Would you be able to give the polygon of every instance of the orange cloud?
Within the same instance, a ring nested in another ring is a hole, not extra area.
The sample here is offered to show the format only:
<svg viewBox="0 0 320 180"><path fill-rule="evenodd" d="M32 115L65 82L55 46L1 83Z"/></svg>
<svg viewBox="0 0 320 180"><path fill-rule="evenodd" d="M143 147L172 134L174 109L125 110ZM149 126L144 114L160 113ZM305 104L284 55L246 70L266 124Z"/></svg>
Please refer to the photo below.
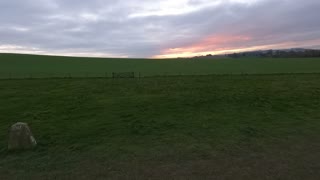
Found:
<svg viewBox="0 0 320 180"><path fill-rule="evenodd" d="M197 43L188 46L176 48L172 48L163 50L161 54L153 57L154 58L161 58L159 59L166 58L187 57L191 57L200 55L213 54L224 54L237 52L250 51L259 50L283 48L301 47L317 45L320 45L320 39L309 40L301 41L290 41L278 43L262 45L248 46L247 43L254 39L249 36L243 36L223 35L218 36L214 36L208 37L204 39Z"/></svg>
<svg viewBox="0 0 320 180"><path fill-rule="evenodd" d="M162 51L161 55L154 56L154 58L160 58L181 57L187 57L196 55L200 53L209 52L214 52L216 53L220 51L225 51L229 49L231 44L239 44L242 42L246 42L251 40L252 38L248 36L242 36L224 35L220 35L218 36L211 36L204 39L197 43L187 46L183 47L166 49Z"/></svg>

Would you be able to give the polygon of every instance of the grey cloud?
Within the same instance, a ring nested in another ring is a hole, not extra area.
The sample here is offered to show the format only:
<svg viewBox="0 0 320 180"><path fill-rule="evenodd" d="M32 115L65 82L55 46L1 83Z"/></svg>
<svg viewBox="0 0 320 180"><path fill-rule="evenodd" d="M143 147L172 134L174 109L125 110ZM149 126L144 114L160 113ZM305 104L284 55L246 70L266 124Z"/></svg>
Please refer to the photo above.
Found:
<svg viewBox="0 0 320 180"><path fill-rule="evenodd" d="M86 52L110 54L114 56L149 57L160 54L163 49L176 48L191 45L209 36L225 34L252 36L252 40L242 44L230 44L234 46L252 46L285 42L290 41L300 41L316 39L320 38L320 16L317 12L320 7L320 2L316 0L307 0L303 2L296 0L262 0L255 4L249 5L227 1L217 6L208 6L195 11L177 15L130 17L130 14L139 11L143 11L145 7L141 6L144 2L136 0L116 0L111 1L95 0L91 1L77 0L11 0L9 1L0 1L0 45L13 45L40 49L46 52L62 53L71 52L79 53ZM206 2L199 0L190 0L187 4L194 5Z"/></svg>

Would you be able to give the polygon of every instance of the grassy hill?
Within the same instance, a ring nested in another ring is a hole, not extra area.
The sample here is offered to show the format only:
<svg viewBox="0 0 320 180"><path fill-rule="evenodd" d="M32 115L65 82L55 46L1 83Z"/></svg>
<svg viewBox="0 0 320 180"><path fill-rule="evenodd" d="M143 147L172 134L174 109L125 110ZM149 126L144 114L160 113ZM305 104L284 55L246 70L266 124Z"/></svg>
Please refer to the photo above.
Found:
<svg viewBox="0 0 320 180"><path fill-rule="evenodd" d="M105 77L106 75L111 76L111 72L140 72L144 76L171 75L177 75L181 74L186 75L230 74L261 74L284 73L320 73L320 58L268 58L230 59L226 58L222 59L173 59L169 60L133 59L114 59L92 58L61 57L51 56L22 55L16 54L0 54L0 78L17 78L40 77L66 77L70 76L75 77L85 77L89 76L94 77Z"/></svg>
<svg viewBox="0 0 320 180"><path fill-rule="evenodd" d="M316 74L293 75L239 75L211 76L165 77L134 79L50 79L28 80L0 80L0 179L182 179L316 179L320 177L320 75ZM129 64L143 65L143 67L159 67L163 73L167 68L179 67L187 72L194 61L168 61L128 60L78 59L53 57L21 59L15 57L1 59L1 69L5 70L2 65L20 72L44 70L61 71L72 70L77 71L79 67L102 70L102 65L117 67L121 70L129 70ZM6 150L6 142L8 127L18 120L28 122L39 144L35 151L16 153L11 153ZM277 60L279 64L274 71L279 71L286 68L294 72L302 69L310 71L316 70L319 61L314 59ZM244 60L240 68L258 65L251 71L267 72L274 64L276 60L266 59L264 60ZM211 69L204 65L210 63L212 69L218 70L217 66L225 68L221 72L230 72L240 61L235 60L200 61L203 69ZM20 64L34 63L38 67L20 66ZM263 70L263 64L269 64L267 70ZM221 64L233 64L232 69Z"/></svg>

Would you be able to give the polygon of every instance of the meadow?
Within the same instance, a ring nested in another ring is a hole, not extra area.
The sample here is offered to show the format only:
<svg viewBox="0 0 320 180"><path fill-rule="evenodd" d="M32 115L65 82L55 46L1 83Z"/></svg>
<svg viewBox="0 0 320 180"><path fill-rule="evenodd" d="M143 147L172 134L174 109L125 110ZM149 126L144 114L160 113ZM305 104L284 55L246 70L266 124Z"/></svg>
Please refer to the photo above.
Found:
<svg viewBox="0 0 320 180"><path fill-rule="evenodd" d="M115 59L93 58L63 57L26 55L10 54L0 54L0 78L4 79L19 78L35 78L58 77L111 77L112 72L135 72L137 77L139 73L143 76L159 76L182 75L198 75L221 74L271 74L294 73L320 73L320 58L245 58L199 59L167 59L161 60L139 59Z"/></svg>
<svg viewBox="0 0 320 180"><path fill-rule="evenodd" d="M320 166L320 73L320 58L292 58L186 59L174 59L168 60L83 58L6 54L0 54L0 140L0 179L191 179L318 179ZM29 123L39 144L35 150L26 152L8 152L6 148L8 127L19 120ZM147 78L135 79L100 79L94 77L111 77L111 72L136 72ZM70 79L40 79L53 77L82 77Z"/></svg>
<svg viewBox="0 0 320 180"><path fill-rule="evenodd" d="M38 79L0 80L0 179L208 179L289 179L320 179L320 74L292 74L270 75L226 75L159 77L135 79ZM26 152L10 152L6 151L8 127L18 121L28 122L38 143L37 149ZM57 66L48 66L47 62L35 67L11 66L17 71L37 70L43 68L62 71L72 69L77 70L68 59L62 62L71 66L58 68L59 63L52 60L52 64L57 63ZM315 65L301 66L301 70L315 71L319 63L310 59ZM280 67L290 64L287 60L278 60ZM298 68L294 66L284 66L292 71L297 72ZM118 66L119 70L129 70L129 66ZM178 62L156 61L161 64ZM261 70L263 66L257 66L254 71ZM98 65L92 69L100 68L106 70ZM301 62L295 59L291 62Z"/></svg>

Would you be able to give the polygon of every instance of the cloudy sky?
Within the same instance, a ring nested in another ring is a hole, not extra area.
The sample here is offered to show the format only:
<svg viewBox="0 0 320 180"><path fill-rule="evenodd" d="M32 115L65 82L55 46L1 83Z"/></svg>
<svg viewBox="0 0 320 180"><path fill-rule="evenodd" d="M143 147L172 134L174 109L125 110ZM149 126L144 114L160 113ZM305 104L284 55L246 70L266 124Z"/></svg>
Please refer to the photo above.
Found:
<svg viewBox="0 0 320 180"><path fill-rule="evenodd" d="M314 48L320 48L320 0L315 0L0 0L0 52L64 55L86 56L123 57L135 57L158 58L192 56L211 53L216 54L262 49L291 48L299 47Z"/></svg>

